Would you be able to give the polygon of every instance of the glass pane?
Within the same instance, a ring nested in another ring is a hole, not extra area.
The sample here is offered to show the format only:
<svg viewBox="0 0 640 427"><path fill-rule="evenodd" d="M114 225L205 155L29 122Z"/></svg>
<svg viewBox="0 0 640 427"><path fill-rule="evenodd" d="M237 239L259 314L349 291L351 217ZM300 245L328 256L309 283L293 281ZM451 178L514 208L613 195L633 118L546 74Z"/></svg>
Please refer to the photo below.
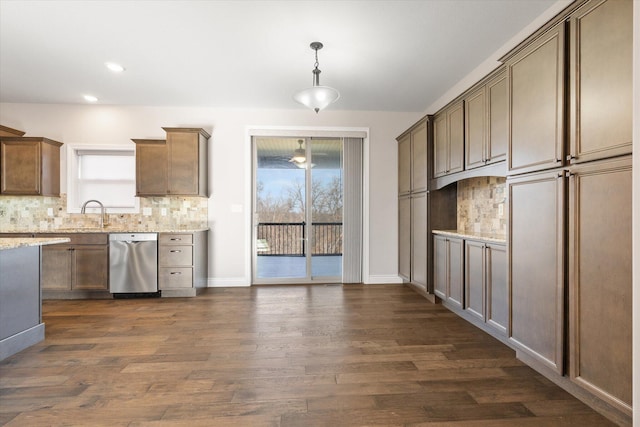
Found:
<svg viewBox="0 0 640 427"><path fill-rule="evenodd" d="M305 169L302 165L306 159L304 141L296 138L255 138L257 161L255 175L256 184L255 207L257 225L256 234L256 279L283 278L307 278L305 236L305 204L306 194Z"/></svg>
<svg viewBox="0 0 640 427"><path fill-rule="evenodd" d="M312 225L310 230L311 254L311 276L316 277L342 277L342 225L343 203L342 145L341 139L315 139L311 141Z"/></svg>

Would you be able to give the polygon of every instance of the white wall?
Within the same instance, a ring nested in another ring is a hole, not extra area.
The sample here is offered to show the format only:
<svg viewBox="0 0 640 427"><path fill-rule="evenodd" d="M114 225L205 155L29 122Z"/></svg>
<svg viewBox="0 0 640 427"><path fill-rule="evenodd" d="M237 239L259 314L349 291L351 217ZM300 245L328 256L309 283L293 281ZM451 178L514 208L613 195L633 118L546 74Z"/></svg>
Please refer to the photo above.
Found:
<svg viewBox="0 0 640 427"><path fill-rule="evenodd" d="M364 273L373 283L397 282L397 151L395 138L422 116L418 113L352 112L326 110L317 115L311 110L243 110L185 107L146 107L83 105L0 104L0 124L25 131L27 136L43 136L68 144L133 144L130 138L164 138L162 127L203 127L213 135L210 141L210 177L209 226L213 229L210 247L210 285L249 285L250 275L245 260L251 248L246 245L249 228L245 217L248 186L245 180L251 165L247 163L246 151L250 149L246 137L247 127L348 127L369 128L369 233L369 271ZM62 191L66 193L66 163L62 160ZM245 212L232 212L232 205L241 206Z"/></svg>

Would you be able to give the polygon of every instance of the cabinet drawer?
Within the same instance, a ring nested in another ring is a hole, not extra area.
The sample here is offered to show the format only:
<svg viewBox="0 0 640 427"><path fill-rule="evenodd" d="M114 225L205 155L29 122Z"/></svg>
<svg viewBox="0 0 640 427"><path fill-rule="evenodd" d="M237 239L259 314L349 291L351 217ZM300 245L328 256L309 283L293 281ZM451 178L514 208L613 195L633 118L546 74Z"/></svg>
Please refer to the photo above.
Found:
<svg viewBox="0 0 640 427"><path fill-rule="evenodd" d="M180 288L189 288L193 287L193 268L175 268L161 267L159 270L159 289Z"/></svg>
<svg viewBox="0 0 640 427"><path fill-rule="evenodd" d="M189 245L193 244L193 234L176 234L173 233L169 234L159 234L159 245Z"/></svg>
<svg viewBox="0 0 640 427"><path fill-rule="evenodd" d="M169 246L159 247L159 266L193 266L193 246L184 246L176 245L174 246Z"/></svg>

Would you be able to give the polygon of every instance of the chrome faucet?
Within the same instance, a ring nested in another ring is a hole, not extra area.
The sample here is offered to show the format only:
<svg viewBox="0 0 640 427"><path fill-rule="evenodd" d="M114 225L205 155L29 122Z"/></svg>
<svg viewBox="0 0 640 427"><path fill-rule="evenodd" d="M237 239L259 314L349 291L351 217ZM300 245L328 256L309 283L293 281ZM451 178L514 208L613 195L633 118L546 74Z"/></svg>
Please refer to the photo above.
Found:
<svg viewBox="0 0 640 427"><path fill-rule="evenodd" d="M106 217L106 213L104 205L99 201L94 199L90 199L92 200L88 200L82 205L81 209L81 213L83 214L85 213L87 204L94 202L100 205L101 210L100 223L100 228L102 228L106 225L108 225L108 218Z"/></svg>

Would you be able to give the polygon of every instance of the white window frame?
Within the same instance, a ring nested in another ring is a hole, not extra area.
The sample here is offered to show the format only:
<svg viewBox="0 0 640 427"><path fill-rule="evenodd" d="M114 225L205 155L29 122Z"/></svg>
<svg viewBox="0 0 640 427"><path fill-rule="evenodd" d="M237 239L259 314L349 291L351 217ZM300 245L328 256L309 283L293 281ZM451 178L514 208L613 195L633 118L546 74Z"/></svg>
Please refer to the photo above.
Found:
<svg viewBox="0 0 640 427"><path fill-rule="evenodd" d="M79 156L78 152L85 154L88 152L95 152L96 156L101 153L131 151L135 160L135 148L128 145L89 145L79 144L77 145L67 145L67 213L81 213L80 205L83 201L77 200L78 169L79 169ZM106 207L106 212L113 214L119 214L124 213L135 214L140 213L140 197L134 197L134 207L127 208L119 207ZM87 208L87 212L94 213L99 213L100 209L97 205L92 203ZM100 200L99 194L95 196L96 199Z"/></svg>

